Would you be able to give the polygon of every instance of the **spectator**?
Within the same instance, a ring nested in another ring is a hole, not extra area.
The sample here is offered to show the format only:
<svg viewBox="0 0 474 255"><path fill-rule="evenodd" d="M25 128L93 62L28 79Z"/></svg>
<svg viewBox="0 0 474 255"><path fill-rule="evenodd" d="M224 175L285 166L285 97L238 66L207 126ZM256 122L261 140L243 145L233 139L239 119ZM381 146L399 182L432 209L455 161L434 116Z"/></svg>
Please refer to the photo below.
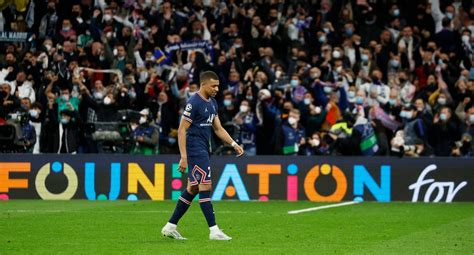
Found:
<svg viewBox="0 0 474 255"><path fill-rule="evenodd" d="M245 99L240 103L239 111L236 115L234 119L235 123L239 126L239 138L240 142L243 146L244 152L245 150L246 155L251 156L256 156L256 134L258 121L256 116L252 110L250 103Z"/></svg>
<svg viewBox="0 0 474 255"><path fill-rule="evenodd" d="M159 154L158 148L159 136L158 127L150 123L150 113L148 109L143 109L140 113L141 116L139 120L139 124L133 131L133 137L135 144L132 150L133 154L148 155Z"/></svg>

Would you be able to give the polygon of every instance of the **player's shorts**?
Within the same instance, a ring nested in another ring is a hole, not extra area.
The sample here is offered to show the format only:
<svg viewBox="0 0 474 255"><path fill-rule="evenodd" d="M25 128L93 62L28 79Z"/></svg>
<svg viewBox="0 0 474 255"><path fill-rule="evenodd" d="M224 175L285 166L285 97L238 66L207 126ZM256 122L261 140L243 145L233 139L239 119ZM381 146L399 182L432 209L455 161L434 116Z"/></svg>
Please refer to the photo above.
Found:
<svg viewBox="0 0 474 255"><path fill-rule="evenodd" d="M193 186L201 184L212 184L211 180L210 159L205 155L204 155L200 157L189 157L188 155L188 178L189 184Z"/></svg>

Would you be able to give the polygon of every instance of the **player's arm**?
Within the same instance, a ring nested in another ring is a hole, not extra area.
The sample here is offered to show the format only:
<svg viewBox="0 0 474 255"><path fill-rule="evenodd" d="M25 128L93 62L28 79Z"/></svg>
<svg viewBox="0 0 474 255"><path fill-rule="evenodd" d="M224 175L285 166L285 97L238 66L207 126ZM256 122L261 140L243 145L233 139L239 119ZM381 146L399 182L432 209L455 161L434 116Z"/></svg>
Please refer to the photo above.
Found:
<svg viewBox="0 0 474 255"><path fill-rule="evenodd" d="M191 124L192 123L185 118L182 118L178 129L178 141L179 149L181 157L179 164L178 169L180 172L184 172L187 166L187 161L186 140L186 133Z"/></svg>
<svg viewBox="0 0 474 255"><path fill-rule="evenodd" d="M213 127L214 131L219 138L224 142L231 145L234 149L236 152L238 157L242 155L243 155L244 151L231 137L225 129L223 128L219 119L217 115L214 119L213 123Z"/></svg>

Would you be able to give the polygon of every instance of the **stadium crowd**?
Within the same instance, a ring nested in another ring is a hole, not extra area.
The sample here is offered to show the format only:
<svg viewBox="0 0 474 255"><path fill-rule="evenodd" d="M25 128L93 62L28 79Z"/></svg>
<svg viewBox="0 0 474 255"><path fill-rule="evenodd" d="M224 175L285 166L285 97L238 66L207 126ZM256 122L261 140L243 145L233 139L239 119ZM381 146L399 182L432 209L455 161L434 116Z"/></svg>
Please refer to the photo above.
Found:
<svg viewBox="0 0 474 255"><path fill-rule="evenodd" d="M36 153L87 153L108 152L145 154L178 153L177 128L188 98L199 90L199 72L212 69L220 78L220 89L216 99L219 105L219 118L231 134L243 145L247 155L352 155L443 156L472 156L474 129L474 76L473 59L474 6L471 1L407 0L390 1L360 0L355 1L341 0L285 1L277 0L185 0L177 1L143 0L46 0L40 1L23 1L23 7L5 4L0 17L0 31L27 32L31 35L26 41L0 43L0 136L3 150ZM225 154L230 150L213 139L213 153Z"/></svg>

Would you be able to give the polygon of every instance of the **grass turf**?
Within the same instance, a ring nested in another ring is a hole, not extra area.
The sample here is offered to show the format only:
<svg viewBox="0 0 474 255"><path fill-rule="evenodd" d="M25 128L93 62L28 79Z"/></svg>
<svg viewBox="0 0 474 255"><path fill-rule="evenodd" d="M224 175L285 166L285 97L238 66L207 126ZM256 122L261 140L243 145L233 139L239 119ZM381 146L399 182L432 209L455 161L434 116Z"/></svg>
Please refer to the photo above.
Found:
<svg viewBox="0 0 474 255"><path fill-rule="evenodd" d="M178 241L162 237L160 231L173 210L175 202L129 201L36 201L14 200L16 201L0 201L0 254L204 254L402 254L448 254L474 254L474 203L431 204L393 203L365 203L288 216L287 211L323 205L309 202L213 202L219 227L235 239L229 242L208 241L208 227L196 201L180 223L179 231L190 240Z"/></svg>

